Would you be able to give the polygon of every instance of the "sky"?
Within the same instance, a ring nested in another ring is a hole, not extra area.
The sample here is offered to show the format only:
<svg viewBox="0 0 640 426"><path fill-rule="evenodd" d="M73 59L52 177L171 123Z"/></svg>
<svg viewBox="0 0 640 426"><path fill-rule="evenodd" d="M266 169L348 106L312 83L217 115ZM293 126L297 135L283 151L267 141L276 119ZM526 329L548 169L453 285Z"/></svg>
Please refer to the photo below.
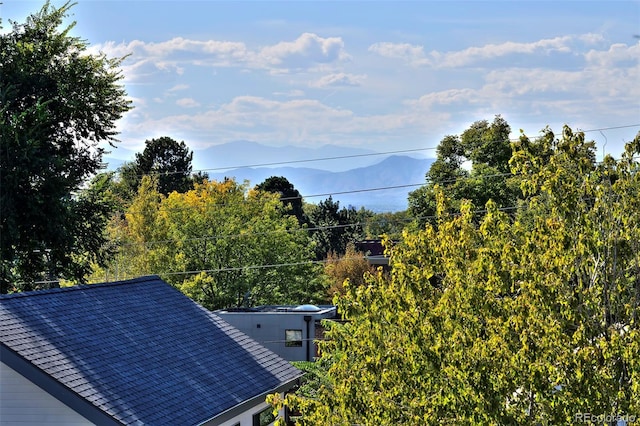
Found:
<svg viewBox="0 0 640 426"><path fill-rule="evenodd" d="M640 1L284 1L137 1L77 0L69 20L77 21L73 34L89 41L91 52L103 52L112 58L128 55L122 64L122 80L135 108L119 121L121 148L141 152L147 139L164 136L184 141L194 151L236 140L248 140L268 145L317 147L328 144L381 151L427 149L427 157L445 135L459 134L476 120L491 120L499 113L511 126L513 139L522 131L535 138L546 125L559 134L564 124L587 133L587 138L597 141L599 157L605 152L618 156L625 142L634 138L640 127ZM8 30L7 19L21 22L44 3L26 0L3 0L0 9L4 32Z"/></svg>

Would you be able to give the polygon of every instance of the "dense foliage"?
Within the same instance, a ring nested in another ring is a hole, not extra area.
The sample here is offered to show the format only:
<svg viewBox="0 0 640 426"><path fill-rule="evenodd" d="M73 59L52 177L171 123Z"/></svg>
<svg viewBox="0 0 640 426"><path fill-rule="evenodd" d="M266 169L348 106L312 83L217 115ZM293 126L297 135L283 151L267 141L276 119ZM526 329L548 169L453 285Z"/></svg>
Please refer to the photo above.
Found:
<svg viewBox="0 0 640 426"><path fill-rule="evenodd" d="M313 264L313 246L307 232L300 229L295 216L283 215L278 195L263 191L247 190L247 186L231 180L196 183L194 189L183 193L174 192L166 196L159 192L154 180L147 176L142 181L138 194L127 209L123 218L115 217L110 227L111 239L117 242L118 254L108 268L96 271L94 279L120 278L150 274L157 274L180 289L191 298L206 307L212 309L261 304L282 304L319 303L326 299L318 265Z"/></svg>
<svg viewBox="0 0 640 426"><path fill-rule="evenodd" d="M11 31L0 33L0 193L0 291L35 289L47 284L42 272L82 282L92 262L104 261L103 232L109 209L94 192L77 197L78 190L100 167L105 144L116 142L116 122L130 107L124 90L120 84L119 61L105 56L88 54L86 42L69 34L73 26L60 28L69 11L69 2L56 10L47 3L39 12L29 17L24 24L14 23Z"/></svg>
<svg viewBox="0 0 640 426"><path fill-rule="evenodd" d="M186 145L184 141L179 142L169 137L165 136L145 141L145 147L142 153L136 153L133 168L134 174L130 173L125 166L122 175L122 179L135 179L128 185L137 189L144 175L154 176L158 183L158 189L160 193L167 195L174 191L183 192L193 189L192 166L193 153Z"/></svg>
<svg viewBox="0 0 640 426"><path fill-rule="evenodd" d="M299 191L285 177L279 176L272 176L256 186L257 190L265 191L279 194L285 213L295 216L301 226L308 223L308 218L307 218L303 208L303 200Z"/></svg>
<svg viewBox="0 0 640 426"><path fill-rule="evenodd" d="M535 142L522 135L510 161L512 174L521 176L521 190L527 202L514 214L502 213L491 200L486 204L486 213L478 220L471 202L463 201L458 215L447 214L450 201L439 187L435 187L437 221L413 232L405 231L402 242L392 250L392 278L376 277L364 286L348 286L345 297L336 300L347 324L329 323L328 340L322 344L322 362L330 367L317 393L311 396L269 397L274 406L289 405L302 414L301 424L364 425L399 424L572 424L578 413L613 416L640 413L640 164L634 156L640 154L640 134L628 144L621 160L608 157L601 163L594 162L594 143L584 141L584 135L565 128L558 139L548 128Z"/></svg>
<svg viewBox="0 0 640 426"><path fill-rule="evenodd" d="M437 207L435 186L439 187L450 197L449 212L459 212L462 200L470 200L476 207L482 208L490 198L501 208L507 208L515 205L520 194L516 179L510 175L509 162L511 155L511 143L509 139L510 127L502 117L496 116L492 124L485 120L475 122L459 136L455 135L447 135L437 146L437 158L426 174L427 184L409 194L409 211L421 225L429 221L434 222Z"/></svg>
<svg viewBox="0 0 640 426"><path fill-rule="evenodd" d="M353 286L360 286L365 284L367 276L375 272L375 268L371 266L365 257L365 253L358 251L353 243L349 243L346 248L345 254L341 256L330 252L325 262L324 271L329 283L327 291L331 299L335 296L341 296L345 291L345 284Z"/></svg>
<svg viewBox="0 0 640 426"><path fill-rule="evenodd" d="M344 255L348 244L362 239L364 235L363 226L357 211L353 206L339 208L341 204L330 197L314 205L307 205L307 214L311 223L312 229L312 238L315 244L316 256L319 260L326 259L329 253Z"/></svg>

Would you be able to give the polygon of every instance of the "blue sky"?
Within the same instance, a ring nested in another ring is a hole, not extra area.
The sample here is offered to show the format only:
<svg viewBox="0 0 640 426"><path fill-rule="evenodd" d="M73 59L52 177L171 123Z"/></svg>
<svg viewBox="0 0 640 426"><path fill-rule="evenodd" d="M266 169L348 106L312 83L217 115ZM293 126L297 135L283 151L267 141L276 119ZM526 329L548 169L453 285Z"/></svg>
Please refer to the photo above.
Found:
<svg viewBox="0 0 640 426"><path fill-rule="evenodd" d="M473 122L500 114L510 123L515 138L521 128L532 137L547 125L559 133L563 124L590 132L586 135L597 142L600 149L618 155L625 140L631 140L640 129L640 38L640 1L414 1L408 2L360 1L133 1L79 0L71 10L77 23L74 32L88 41L93 51L102 51L111 56L131 55L122 64L123 81L135 107L119 124L121 147L140 152L146 139L166 135L185 142L194 150L236 140L250 140L273 146L294 145L314 147L329 144L385 151L434 147L446 134L458 134ZM6 32L8 18L21 22L43 2L3 0L0 12Z"/></svg>

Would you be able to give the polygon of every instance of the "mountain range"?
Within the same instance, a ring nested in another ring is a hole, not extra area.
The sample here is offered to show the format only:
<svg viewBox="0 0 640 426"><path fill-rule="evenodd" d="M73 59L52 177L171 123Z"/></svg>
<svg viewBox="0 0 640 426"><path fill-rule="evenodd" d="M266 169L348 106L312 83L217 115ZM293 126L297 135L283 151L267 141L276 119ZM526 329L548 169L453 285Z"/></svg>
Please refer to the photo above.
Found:
<svg viewBox="0 0 640 426"><path fill-rule="evenodd" d="M365 149L340 147L328 145L318 148L290 147L271 147L248 141L239 141L210 147L204 150L193 150L193 169L206 171L211 179L222 180L226 177L232 177L241 182L247 180L253 186L272 176L284 176L302 194L306 202L316 203L331 196L334 201L339 201L341 206L363 207L376 212L389 212L406 210L408 193L416 189L425 182L425 175L434 159L426 158L416 158L406 155L381 154ZM109 157L104 160L109 163L108 169L116 169L125 159ZM301 167L312 163L314 167Z"/></svg>

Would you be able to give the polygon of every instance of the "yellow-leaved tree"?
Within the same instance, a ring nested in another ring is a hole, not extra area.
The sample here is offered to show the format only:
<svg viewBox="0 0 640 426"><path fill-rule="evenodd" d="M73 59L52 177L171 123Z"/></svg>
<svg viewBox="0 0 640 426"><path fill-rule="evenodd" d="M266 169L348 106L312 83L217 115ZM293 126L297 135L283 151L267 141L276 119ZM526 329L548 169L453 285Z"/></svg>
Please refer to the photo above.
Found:
<svg viewBox="0 0 640 426"><path fill-rule="evenodd" d="M118 253L107 269L95 273L98 278L105 274L119 278L150 274L157 274L203 306L212 309L260 304L319 303L325 298L320 266L313 263L314 256L313 245L307 231L301 229L295 217L283 214L278 195L252 189L231 179L196 183L194 189L183 193L173 192L166 197L158 192L156 182L144 176L137 195L126 212L124 220L114 220L111 229L112 240L117 241Z"/></svg>
<svg viewBox="0 0 640 426"><path fill-rule="evenodd" d="M363 286L352 286L336 301L346 323L329 323L321 349L323 365L330 365L320 388L311 397L292 394L281 400L276 394L268 398L275 407L290 406L300 413L299 424L361 425L422 424L569 424L588 416L612 419L640 413L640 179L637 157L640 152L640 134L628 144L621 159L608 158L596 164L593 143L566 127L559 139L547 128L535 142L524 136L513 147L511 170L521 183L522 196L518 210L503 212L490 200L479 218L470 202L462 202L460 215L447 215L447 197L437 187L438 220L417 231L406 230L391 254L392 273L389 280L380 275Z"/></svg>

